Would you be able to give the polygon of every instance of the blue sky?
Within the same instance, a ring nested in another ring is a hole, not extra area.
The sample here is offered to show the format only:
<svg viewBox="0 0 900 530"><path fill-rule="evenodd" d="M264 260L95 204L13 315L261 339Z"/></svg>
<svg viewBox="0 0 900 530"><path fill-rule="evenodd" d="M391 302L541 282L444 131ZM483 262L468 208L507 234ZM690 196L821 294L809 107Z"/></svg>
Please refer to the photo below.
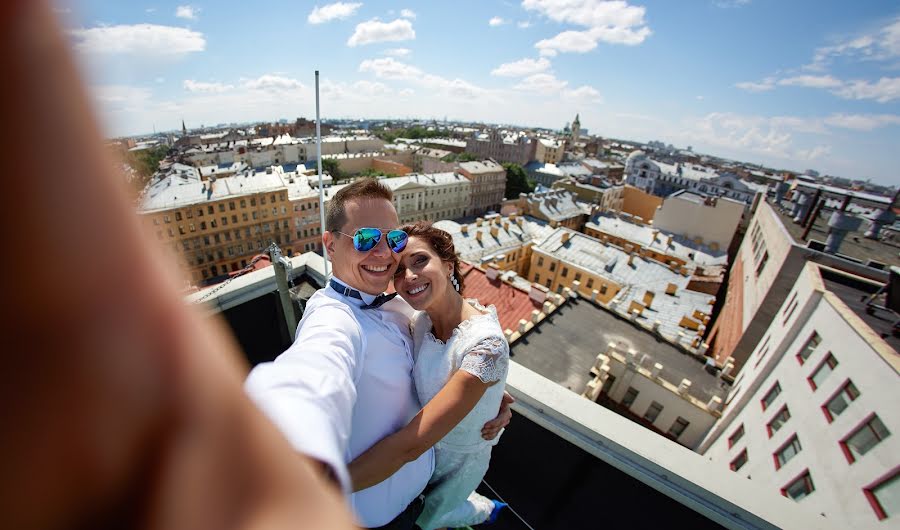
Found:
<svg viewBox="0 0 900 530"><path fill-rule="evenodd" d="M313 70L321 70L322 117L412 117L471 120L560 128L580 112L582 126L600 135L644 141L659 140L702 152L794 170L815 169L824 173L900 185L900 5L879 1L838 2L742 0L648 1L555 0L422 2L359 2L322 3L277 1L193 3L83 1L57 6L109 135L135 134L179 127L183 117L189 127L227 122L315 116Z"/></svg>

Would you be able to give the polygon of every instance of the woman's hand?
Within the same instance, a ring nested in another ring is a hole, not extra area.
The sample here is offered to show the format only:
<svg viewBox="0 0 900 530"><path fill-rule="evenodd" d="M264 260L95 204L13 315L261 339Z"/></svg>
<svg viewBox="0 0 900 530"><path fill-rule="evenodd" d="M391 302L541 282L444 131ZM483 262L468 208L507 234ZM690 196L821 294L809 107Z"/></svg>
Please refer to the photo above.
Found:
<svg viewBox="0 0 900 530"><path fill-rule="evenodd" d="M498 436L501 430L505 428L510 423L512 416L510 405L516 401L507 391L504 391L498 415L483 426L482 433L482 437L486 440L492 440Z"/></svg>

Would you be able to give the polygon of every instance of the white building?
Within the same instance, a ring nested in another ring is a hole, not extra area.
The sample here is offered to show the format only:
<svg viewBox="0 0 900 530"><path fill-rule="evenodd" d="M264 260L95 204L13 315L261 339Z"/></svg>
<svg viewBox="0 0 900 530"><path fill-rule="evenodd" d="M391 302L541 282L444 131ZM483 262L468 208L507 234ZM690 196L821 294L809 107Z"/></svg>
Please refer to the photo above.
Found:
<svg viewBox="0 0 900 530"><path fill-rule="evenodd" d="M689 164L669 164L651 159L643 152L638 150L631 153L626 160L626 183L658 196L666 197L679 190L685 189L697 193L718 197L726 197L750 204L757 190L749 186L736 176L731 174L720 174L710 168Z"/></svg>
<svg viewBox="0 0 900 530"><path fill-rule="evenodd" d="M727 250L734 236L743 215L746 206L743 202L725 197L705 197L686 191L681 191L667 197L657 211L653 219L653 226L658 229L677 234L715 249Z"/></svg>
<svg viewBox="0 0 900 530"><path fill-rule="evenodd" d="M565 151L565 141L548 138L540 138L536 140L535 156L535 160L544 164L557 164L562 161L563 155Z"/></svg>
<svg viewBox="0 0 900 530"><path fill-rule="evenodd" d="M402 224L422 220L433 221L457 218L465 215L470 203L471 191L471 182L462 175L455 173L437 173L435 174L414 174L398 177L383 179L380 182L390 188L394 194L394 204Z"/></svg>
<svg viewBox="0 0 900 530"><path fill-rule="evenodd" d="M900 517L900 438L890 435L900 431L900 401L898 339L891 336L891 313L879 310L870 315L860 300L872 295L880 286L864 278L807 262L747 363L737 377L725 405L724 414L698 450L718 464L811 507L842 528L896 528Z"/></svg>
<svg viewBox="0 0 900 530"><path fill-rule="evenodd" d="M591 372L596 377L589 382L583 396L595 400L603 393L610 399L641 419L646 424L689 448L695 448L720 416L722 399L714 394L706 402L691 394L691 381L687 378L674 382L668 381L663 374L664 365L657 361L646 367L640 360L641 352L619 348L610 343L605 354L599 354Z"/></svg>

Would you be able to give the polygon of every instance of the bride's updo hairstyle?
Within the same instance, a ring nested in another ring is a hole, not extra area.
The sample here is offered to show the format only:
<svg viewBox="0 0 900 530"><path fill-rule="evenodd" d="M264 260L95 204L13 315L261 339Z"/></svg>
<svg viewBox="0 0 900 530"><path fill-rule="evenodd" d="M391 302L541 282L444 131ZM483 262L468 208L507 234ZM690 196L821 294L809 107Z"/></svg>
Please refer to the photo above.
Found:
<svg viewBox="0 0 900 530"><path fill-rule="evenodd" d="M459 292L463 293L463 279L459 269L460 261L455 252L455 249L451 235L443 230L433 227L431 223L420 221L419 222L401 227L410 237L415 237L420 238L428 242L431 247L442 261L448 262L453 264L453 274L459 286Z"/></svg>

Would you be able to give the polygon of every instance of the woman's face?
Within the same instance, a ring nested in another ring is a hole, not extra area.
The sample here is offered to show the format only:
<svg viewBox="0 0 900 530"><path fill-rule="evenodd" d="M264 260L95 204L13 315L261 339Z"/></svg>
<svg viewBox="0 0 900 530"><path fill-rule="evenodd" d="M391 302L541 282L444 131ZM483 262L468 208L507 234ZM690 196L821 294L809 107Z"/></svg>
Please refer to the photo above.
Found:
<svg viewBox="0 0 900 530"><path fill-rule="evenodd" d="M449 276L452 269L452 263L442 261L438 255L425 239L413 236L409 240L406 248L401 257L400 264L394 277L394 286L399 295L417 310L425 310L435 302L448 294L448 289L455 291L450 284Z"/></svg>

